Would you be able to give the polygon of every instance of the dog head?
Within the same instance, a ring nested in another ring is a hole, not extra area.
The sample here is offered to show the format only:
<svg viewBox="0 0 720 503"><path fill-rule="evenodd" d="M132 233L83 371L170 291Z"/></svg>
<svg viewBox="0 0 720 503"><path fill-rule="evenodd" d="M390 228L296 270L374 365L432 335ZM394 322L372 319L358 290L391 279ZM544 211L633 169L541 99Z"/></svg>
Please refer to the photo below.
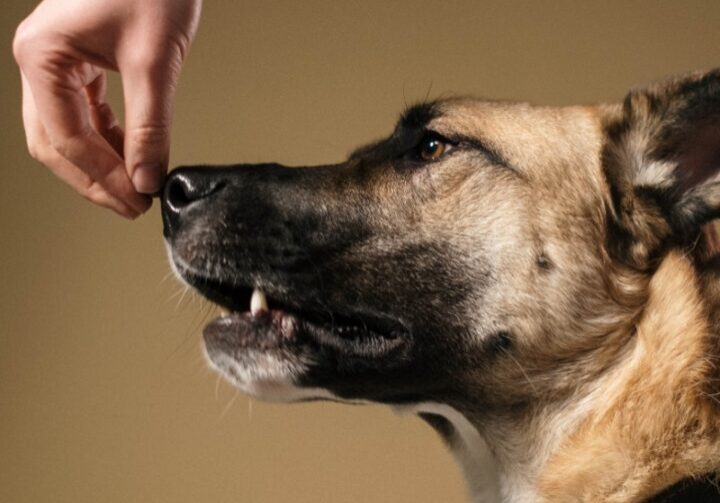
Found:
<svg viewBox="0 0 720 503"><path fill-rule="evenodd" d="M199 167L176 169L169 177L163 197L164 232L175 267L182 278L209 299L232 312L208 324L204 334L210 361L241 388L262 398L282 400L329 399L374 401L394 404L439 401L460 409L509 410L574 388L613 361L613 334L625 334L645 302L647 281L661 256L671 247L693 247L702 236L700 227L720 211L720 191L713 179L720 165L720 72L712 72L632 92L623 105L554 108L464 99L445 100L415 107L405 113L389 137L354 152L343 164L289 169L278 165L242 165L210 169ZM249 312L254 289L263 292L269 308Z"/></svg>

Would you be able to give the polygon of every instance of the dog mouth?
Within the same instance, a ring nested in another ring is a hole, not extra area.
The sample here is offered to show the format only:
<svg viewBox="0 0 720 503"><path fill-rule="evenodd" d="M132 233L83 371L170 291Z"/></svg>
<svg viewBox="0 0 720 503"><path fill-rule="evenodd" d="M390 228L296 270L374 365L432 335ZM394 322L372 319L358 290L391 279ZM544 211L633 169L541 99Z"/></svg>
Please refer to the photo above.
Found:
<svg viewBox="0 0 720 503"><path fill-rule="evenodd" d="M211 359L214 353L232 354L245 350L251 350L284 354L296 353L301 349L314 349L314 353L337 353L356 359L371 359L390 358L407 348L411 339L409 330L400 322L389 317L356 313L350 314L301 306L283 300L281 296L270 297L260 288L233 284L183 273L186 280L205 297L230 312L209 322L203 330L203 337Z"/></svg>

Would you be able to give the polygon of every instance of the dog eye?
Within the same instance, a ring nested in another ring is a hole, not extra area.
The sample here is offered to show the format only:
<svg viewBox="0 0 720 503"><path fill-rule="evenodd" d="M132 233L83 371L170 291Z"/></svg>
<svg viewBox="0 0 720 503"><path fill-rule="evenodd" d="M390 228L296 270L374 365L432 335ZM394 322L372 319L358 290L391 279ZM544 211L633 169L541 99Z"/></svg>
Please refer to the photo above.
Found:
<svg viewBox="0 0 720 503"><path fill-rule="evenodd" d="M433 161L439 159L453 147L447 140L436 134L427 134L418 145L416 151L417 158L423 161Z"/></svg>

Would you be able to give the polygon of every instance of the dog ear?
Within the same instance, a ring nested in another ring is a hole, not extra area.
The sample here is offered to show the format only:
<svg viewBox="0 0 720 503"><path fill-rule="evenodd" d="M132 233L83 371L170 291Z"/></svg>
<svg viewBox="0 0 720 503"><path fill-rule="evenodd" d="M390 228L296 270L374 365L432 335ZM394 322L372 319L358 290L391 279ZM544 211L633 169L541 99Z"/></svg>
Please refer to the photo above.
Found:
<svg viewBox="0 0 720 503"><path fill-rule="evenodd" d="M720 216L720 69L701 75L694 75L630 92L620 109L607 118L605 124L606 141L602 160L611 195L608 244L617 257L638 268L646 268L654 257L671 243L686 245L698 238L703 223Z"/></svg>

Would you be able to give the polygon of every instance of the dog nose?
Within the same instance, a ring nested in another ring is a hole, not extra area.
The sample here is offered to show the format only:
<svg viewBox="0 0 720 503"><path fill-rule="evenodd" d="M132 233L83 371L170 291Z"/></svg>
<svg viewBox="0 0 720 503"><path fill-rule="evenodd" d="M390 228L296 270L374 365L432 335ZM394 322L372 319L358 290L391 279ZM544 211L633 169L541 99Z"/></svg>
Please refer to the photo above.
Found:
<svg viewBox="0 0 720 503"><path fill-rule="evenodd" d="M220 191L225 184L212 169L192 168L180 168L171 172L168 177L164 188L162 200L162 212L165 236L170 237L177 228L183 213L195 203L204 199Z"/></svg>

